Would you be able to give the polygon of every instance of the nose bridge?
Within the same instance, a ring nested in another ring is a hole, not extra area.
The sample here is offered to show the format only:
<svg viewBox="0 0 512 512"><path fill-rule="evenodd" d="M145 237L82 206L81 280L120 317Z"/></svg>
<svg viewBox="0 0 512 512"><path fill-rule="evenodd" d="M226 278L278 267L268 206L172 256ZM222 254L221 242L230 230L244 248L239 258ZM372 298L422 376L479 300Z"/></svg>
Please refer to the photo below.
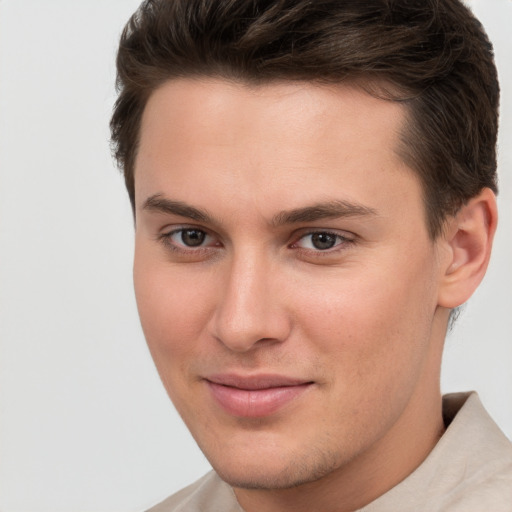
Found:
<svg viewBox="0 0 512 512"><path fill-rule="evenodd" d="M253 246L240 251L235 251L225 271L223 283L213 321L213 333L221 342L232 350L241 352L249 350L257 343L262 340L282 341L288 334L288 321L285 309L280 307L278 298L276 294L276 266L264 252L261 248Z"/></svg>

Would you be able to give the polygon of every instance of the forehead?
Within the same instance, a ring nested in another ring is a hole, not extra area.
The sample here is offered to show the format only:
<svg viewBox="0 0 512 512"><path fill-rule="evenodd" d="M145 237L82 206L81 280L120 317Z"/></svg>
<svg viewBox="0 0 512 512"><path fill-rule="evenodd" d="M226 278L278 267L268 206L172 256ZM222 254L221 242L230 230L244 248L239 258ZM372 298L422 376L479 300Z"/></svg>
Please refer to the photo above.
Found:
<svg viewBox="0 0 512 512"><path fill-rule="evenodd" d="M151 95L146 106L141 125L141 147L150 142L154 146L156 132L179 135L181 139L201 137L200 144L218 145L243 141L243 137L253 137L256 133L274 146L294 139L299 143L317 144L327 150L331 140L348 136L360 139L360 149L371 149L371 141L365 140L376 137L392 150L395 146L397 133L401 127L406 108L400 103L375 98L357 87L348 85L321 85L309 82L273 82L263 85L252 85L224 80L203 78L199 79L177 79L166 82Z"/></svg>
<svg viewBox="0 0 512 512"><path fill-rule="evenodd" d="M349 86L330 86L299 82L274 83L254 86L213 79L180 79L170 81L155 91L148 101L141 124L140 145L135 167L136 203L139 208L142 201L150 195L171 193L175 199L188 201L191 197L203 202L213 195L233 202L244 201L246 205L256 203L261 212L278 201L283 209L300 207L301 203L327 199L331 192L339 199L374 203L367 206L377 208L380 200L389 200L391 192L396 195L410 188L419 202L418 179L404 164L395 152L406 112L401 104L375 98L357 88Z"/></svg>

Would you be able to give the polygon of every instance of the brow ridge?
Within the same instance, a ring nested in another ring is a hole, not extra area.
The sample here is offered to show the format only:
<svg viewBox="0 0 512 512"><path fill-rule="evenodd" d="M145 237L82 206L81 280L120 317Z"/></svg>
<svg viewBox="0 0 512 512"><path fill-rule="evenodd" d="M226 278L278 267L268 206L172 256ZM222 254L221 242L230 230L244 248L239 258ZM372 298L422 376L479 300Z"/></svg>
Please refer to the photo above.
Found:
<svg viewBox="0 0 512 512"><path fill-rule="evenodd" d="M181 201L172 200L164 197L160 194L156 194L147 198L143 206L143 210L150 211L154 211L181 216L200 222L211 223L213 220L212 216L206 211L189 205Z"/></svg>
<svg viewBox="0 0 512 512"><path fill-rule="evenodd" d="M271 225L277 227L288 224L295 224L305 222L313 222L318 220L345 217L370 216L374 216L378 214L377 210L367 206L343 200L335 200L323 203L319 203L290 210L281 211L272 218ZM213 216L205 210L191 206L184 202L170 199L163 197L162 194L156 194L147 198L143 206L143 210L160 212L185 217L199 222L210 223L215 223Z"/></svg>
<svg viewBox="0 0 512 512"><path fill-rule="evenodd" d="M305 222L312 222L324 219L330 219L342 217L373 216L378 214L377 210L367 206L342 200L336 200L324 203L320 203L308 206L281 212L272 219L272 224L275 226Z"/></svg>

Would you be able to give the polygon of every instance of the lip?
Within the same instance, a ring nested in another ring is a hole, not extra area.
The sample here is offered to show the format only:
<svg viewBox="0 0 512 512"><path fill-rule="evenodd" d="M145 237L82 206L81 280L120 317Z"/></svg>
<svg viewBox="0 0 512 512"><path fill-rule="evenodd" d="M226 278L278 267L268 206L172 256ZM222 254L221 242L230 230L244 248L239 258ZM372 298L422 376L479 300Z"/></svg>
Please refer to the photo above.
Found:
<svg viewBox="0 0 512 512"><path fill-rule="evenodd" d="M312 386L314 382L277 375L265 375L243 376L232 374L224 374L220 375L212 375L205 379L213 398L222 409L229 414L238 417L251 418L264 417L276 413L290 403L298 398Z"/></svg>

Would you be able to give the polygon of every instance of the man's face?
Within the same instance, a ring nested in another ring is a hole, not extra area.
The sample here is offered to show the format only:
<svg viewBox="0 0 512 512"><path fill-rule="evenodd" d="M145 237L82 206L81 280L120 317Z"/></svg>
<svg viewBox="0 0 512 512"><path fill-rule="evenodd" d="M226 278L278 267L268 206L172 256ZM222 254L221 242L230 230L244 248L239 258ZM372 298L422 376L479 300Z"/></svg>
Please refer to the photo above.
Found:
<svg viewBox="0 0 512 512"><path fill-rule="evenodd" d="M380 453L399 450L418 435L419 410L436 395L443 328L437 303L439 267L437 245L428 238L420 182L395 153L405 113L401 105L374 98L349 86L329 87L303 83L277 83L253 88L220 80L177 80L165 84L151 96L142 120L140 148L136 163L136 248L134 278L141 321L153 358L168 393L199 445L219 474L235 487L286 487L317 479Z"/></svg>

